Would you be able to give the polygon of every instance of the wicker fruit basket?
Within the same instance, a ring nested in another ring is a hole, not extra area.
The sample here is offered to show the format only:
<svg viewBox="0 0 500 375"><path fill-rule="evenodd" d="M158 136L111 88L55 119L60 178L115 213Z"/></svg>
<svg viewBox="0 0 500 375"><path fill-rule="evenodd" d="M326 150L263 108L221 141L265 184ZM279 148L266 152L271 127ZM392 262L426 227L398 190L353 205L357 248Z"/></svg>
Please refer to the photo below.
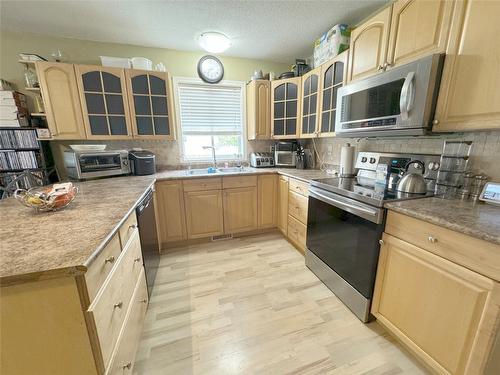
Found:
<svg viewBox="0 0 500 375"><path fill-rule="evenodd" d="M74 199L79 190L70 182L68 183L56 184L32 188L28 190L22 189L15 190L14 196L17 200L27 207L33 208L36 212L56 211L68 206Z"/></svg>

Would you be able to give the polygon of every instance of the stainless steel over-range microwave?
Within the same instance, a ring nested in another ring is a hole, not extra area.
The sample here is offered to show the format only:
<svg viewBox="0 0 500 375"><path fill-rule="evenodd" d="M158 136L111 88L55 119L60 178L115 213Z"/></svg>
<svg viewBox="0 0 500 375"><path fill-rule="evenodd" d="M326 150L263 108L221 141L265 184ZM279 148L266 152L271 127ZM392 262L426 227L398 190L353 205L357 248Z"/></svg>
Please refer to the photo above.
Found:
<svg viewBox="0 0 500 375"><path fill-rule="evenodd" d="M431 129L440 82L444 55L435 54L356 82L347 85L338 89L335 132L337 136L348 137L386 136L409 135L420 135L428 133Z"/></svg>

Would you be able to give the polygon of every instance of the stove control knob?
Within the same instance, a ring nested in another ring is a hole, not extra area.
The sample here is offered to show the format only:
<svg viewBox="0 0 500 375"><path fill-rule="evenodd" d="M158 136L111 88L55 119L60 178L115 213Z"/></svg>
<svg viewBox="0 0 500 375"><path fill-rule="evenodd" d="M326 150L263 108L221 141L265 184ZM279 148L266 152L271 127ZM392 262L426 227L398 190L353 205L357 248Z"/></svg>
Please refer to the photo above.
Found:
<svg viewBox="0 0 500 375"><path fill-rule="evenodd" d="M362 157L361 160L362 163L368 162L366 161L368 160L367 157Z"/></svg>
<svg viewBox="0 0 500 375"><path fill-rule="evenodd" d="M372 157L371 159L370 157L370 164L374 164L376 161L376 159Z"/></svg>

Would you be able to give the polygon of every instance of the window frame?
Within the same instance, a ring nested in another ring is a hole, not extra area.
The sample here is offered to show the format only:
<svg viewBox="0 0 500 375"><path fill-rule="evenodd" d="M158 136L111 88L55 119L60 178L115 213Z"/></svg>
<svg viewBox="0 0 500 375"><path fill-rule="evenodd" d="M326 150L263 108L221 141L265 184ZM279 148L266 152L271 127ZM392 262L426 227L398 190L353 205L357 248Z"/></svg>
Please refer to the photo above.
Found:
<svg viewBox="0 0 500 375"><path fill-rule="evenodd" d="M216 84L210 84L205 82L199 78L193 77L186 77L174 76L172 79L172 85L174 92L174 103L176 119L176 131L178 136L179 156L180 164L210 163L213 161L212 156L204 158L186 158L184 150L184 144L182 126L182 118L180 110L180 99L179 84L191 84L207 86L226 86L239 88L241 93L241 117L242 121L241 132L241 158L217 156L217 161L231 162L232 161L248 161L247 148L247 141L246 137L247 131L246 106L246 82L242 81L227 80L223 80Z"/></svg>

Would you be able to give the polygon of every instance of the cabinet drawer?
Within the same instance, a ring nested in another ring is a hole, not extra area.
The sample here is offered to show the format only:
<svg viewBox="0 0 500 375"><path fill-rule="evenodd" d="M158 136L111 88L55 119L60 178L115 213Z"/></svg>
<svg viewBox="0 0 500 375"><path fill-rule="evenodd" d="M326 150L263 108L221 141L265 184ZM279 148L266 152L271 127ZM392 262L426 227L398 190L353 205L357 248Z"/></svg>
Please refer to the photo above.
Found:
<svg viewBox="0 0 500 375"><path fill-rule="evenodd" d="M497 281L500 281L500 246L494 244L417 219L395 212L389 211L386 223L385 232L393 236L438 255L455 263L459 264Z"/></svg>
<svg viewBox="0 0 500 375"><path fill-rule="evenodd" d="M200 179L193 179L183 180L183 184L184 192L196 191L213 190L222 189L222 178L202 178Z"/></svg>
<svg viewBox="0 0 500 375"><path fill-rule="evenodd" d="M305 225L307 225L308 198L298 194L290 190L289 195L289 202L288 213Z"/></svg>
<svg viewBox="0 0 500 375"><path fill-rule="evenodd" d="M309 184L305 182L293 178L289 178L289 188L290 190L299 194L307 197L308 195Z"/></svg>
<svg viewBox="0 0 500 375"><path fill-rule="evenodd" d="M223 177L223 188L225 189L229 188L250 187L257 186L257 176L232 176L228 177Z"/></svg>
<svg viewBox="0 0 500 375"><path fill-rule="evenodd" d="M121 248L119 235L117 232L105 247L89 266L87 272L84 274L90 301L92 302L112 269L120 254Z"/></svg>
<svg viewBox="0 0 500 375"><path fill-rule="evenodd" d="M141 270L137 283L134 290L126 317L118 339L116 347L111 359L110 365L107 369L106 374L113 375L124 374L132 374L135 357L148 304L148 297L144 270Z"/></svg>
<svg viewBox="0 0 500 375"><path fill-rule="evenodd" d="M119 230L121 243L122 248L125 248L128 241L134 231L137 227L137 218L135 212L132 212L122 225Z"/></svg>
<svg viewBox="0 0 500 375"><path fill-rule="evenodd" d="M88 312L93 317L105 367L107 366L116 343L117 338L123 324L133 291L140 273L143 268L141 250L138 230L134 230L129 242L117 261L115 266L112 270L105 284L94 301L90 306Z"/></svg>
<svg viewBox="0 0 500 375"><path fill-rule="evenodd" d="M288 215L288 238L298 246L303 253L306 246L306 240L307 226L302 223L293 217L294 216Z"/></svg>

